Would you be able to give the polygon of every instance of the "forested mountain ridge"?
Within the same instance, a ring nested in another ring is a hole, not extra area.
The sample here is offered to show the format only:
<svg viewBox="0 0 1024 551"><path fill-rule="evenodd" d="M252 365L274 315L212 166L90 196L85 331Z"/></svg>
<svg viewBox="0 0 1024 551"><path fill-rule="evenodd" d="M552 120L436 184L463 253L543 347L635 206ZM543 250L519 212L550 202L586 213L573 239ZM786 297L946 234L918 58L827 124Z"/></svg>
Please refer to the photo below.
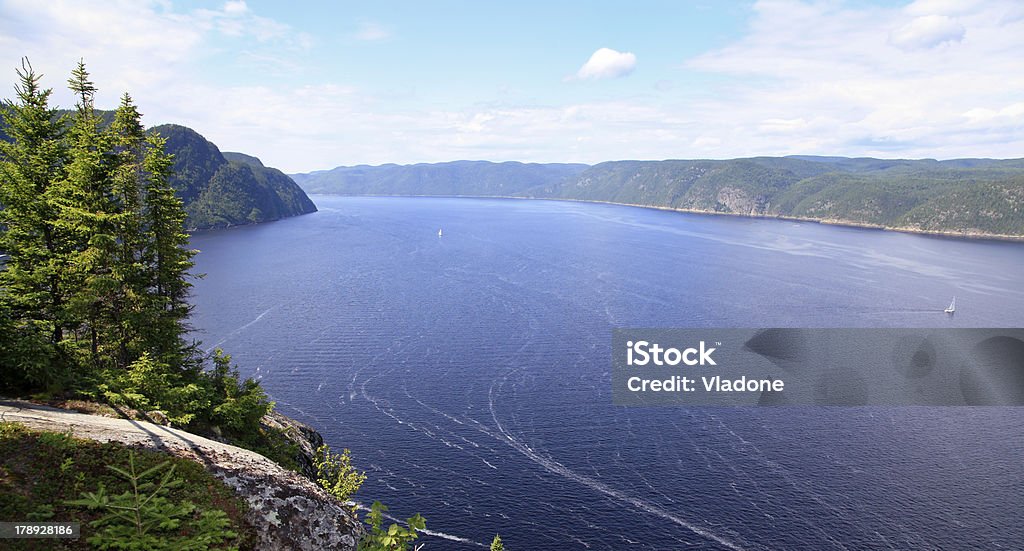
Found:
<svg viewBox="0 0 1024 551"><path fill-rule="evenodd" d="M174 174L171 181L185 204L189 227L193 229L213 228L263 222L316 211L316 207L296 183L279 170L266 167L255 157L234 153L224 154L212 143L190 128L173 124L164 124L149 129L167 140L166 150L174 156Z"/></svg>
<svg viewBox="0 0 1024 551"><path fill-rule="evenodd" d="M444 163L405 165L388 164L377 166L362 165L301 174L291 176L306 192L349 195L474 195L507 196L520 195L534 188L552 185L582 172L588 166L581 164L542 164L513 162L493 163L485 161L456 161Z"/></svg>
<svg viewBox="0 0 1024 551"><path fill-rule="evenodd" d="M222 153L217 146L192 129L177 124L164 124L148 129L147 133L157 133L167 140L166 149L174 158L172 184L185 204L187 216L186 225L191 230L217 228L270 221L316 211L316 207L297 184L279 170L266 167L257 158L239 153ZM114 111L96 110L96 114L104 127L112 123ZM0 118L0 140L10 140L3 128L4 124ZM60 110L59 115L71 115L72 111Z"/></svg>
<svg viewBox="0 0 1024 551"><path fill-rule="evenodd" d="M961 159L949 161L790 157L782 158L765 157L722 161L613 162L596 165L576 177L534 192L540 197L604 201L707 212L759 216L779 216L916 231L976 235L1024 236L1024 160Z"/></svg>
<svg viewBox="0 0 1024 551"><path fill-rule="evenodd" d="M702 212L752 216L785 217L913 231L976 236L986 235L1024 237L1024 159L996 160L992 159L916 160L802 156L713 160L613 161L582 168L578 165L531 165L538 167L561 167L545 170L543 179L503 181L518 174L497 168L505 164L460 162L435 165L340 167L330 171L294 176L297 182L311 192L351 195L458 195L507 196L598 201ZM435 167L446 167L454 182L446 189L423 177Z"/></svg>

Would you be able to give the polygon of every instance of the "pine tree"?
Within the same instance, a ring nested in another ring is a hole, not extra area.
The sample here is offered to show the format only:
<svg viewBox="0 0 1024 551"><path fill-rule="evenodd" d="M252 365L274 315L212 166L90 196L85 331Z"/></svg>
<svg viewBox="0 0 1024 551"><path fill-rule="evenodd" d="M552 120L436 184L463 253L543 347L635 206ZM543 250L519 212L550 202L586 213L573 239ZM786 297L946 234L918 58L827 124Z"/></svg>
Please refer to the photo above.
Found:
<svg viewBox="0 0 1024 551"><path fill-rule="evenodd" d="M82 61L67 82L77 98L76 110L69 120L47 106L51 91L40 88L40 80L26 60L19 71L18 102L4 105L2 111L12 143L0 142L0 250L11 257L0 270L0 385L16 390L70 391L100 397L110 402L167 409L177 422L187 423L196 418L219 423L240 433L258 431L258 420L270 407L259 384L225 371L228 359L214 358L215 372L206 372L197 345L186 342L192 258L183 205L171 183L173 158L165 152L165 139L145 134L140 113L127 93L123 96L112 125L105 129L93 106L96 90Z"/></svg>
<svg viewBox="0 0 1024 551"><path fill-rule="evenodd" d="M189 237L184 228L186 215L182 201L176 195L170 180L172 173L173 157L165 152L166 140L158 136L149 136L143 165L145 177L142 190L143 200L142 220L146 231L145 261L149 268L149 283L156 313L148 339L159 358L172 365L184 365L194 351L185 342L183 337L188 329L186 322L192 308L188 302L193 258L197 252L189 248Z"/></svg>
<svg viewBox="0 0 1024 551"><path fill-rule="evenodd" d="M116 271L117 228L116 224L119 211L112 192L111 169L113 164L110 135L101 131L99 117L95 114L94 97L96 90L81 60L67 83L78 99L69 134L69 162L66 179L54 186L61 190L61 202L57 213L59 226L64 229L72 260L65 275L70 289L68 320L75 332L74 341L68 346L79 351L78 363L88 367L90 372L125 364L126 358L121 357L118 339L121 304L118 296L122 291L119 275Z"/></svg>
<svg viewBox="0 0 1024 551"><path fill-rule="evenodd" d="M127 92L122 98L109 131L112 153L112 162L110 168L111 193L115 208L111 221L116 240L111 275L120 284L117 292L110 297L110 323L115 332L111 337L116 340L116 368L123 369L149 350L143 334L152 321L149 282L145 260L146 236L142 219L142 196L145 178L146 137L139 112Z"/></svg>
<svg viewBox="0 0 1024 551"><path fill-rule="evenodd" d="M504 547L499 535L496 534L490 546L490 551L504 551Z"/></svg>
<svg viewBox="0 0 1024 551"><path fill-rule="evenodd" d="M5 102L2 112L11 142L0 142L0 235L0 250L10 255L5 267L0 272L0 297L10 330L5 347L9 353L0 358L0 369L7 384L26 383L45 386L60 384L67 374L68 362L59 348L64 338L64 313L67 299L63 279L68 257L61 230L56 221L61 190L52 184L65 177L67 153L64 141L64 122L48 103L52 90L41 88L41 76L35 72L27 59L23 59L20 69L16 70L19 82L15 87L17 102Z"/></svg>

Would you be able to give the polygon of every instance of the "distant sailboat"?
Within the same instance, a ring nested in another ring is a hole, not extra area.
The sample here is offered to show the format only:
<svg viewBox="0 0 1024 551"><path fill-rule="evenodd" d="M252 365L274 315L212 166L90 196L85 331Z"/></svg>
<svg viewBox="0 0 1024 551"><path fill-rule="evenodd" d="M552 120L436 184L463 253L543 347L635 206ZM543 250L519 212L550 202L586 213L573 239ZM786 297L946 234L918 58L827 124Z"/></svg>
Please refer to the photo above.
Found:
<svg viewBox="0 0 1024 551"><path fill-rule="evenodd" d="M438 232L438 237L442 237L443 236L443 232L442 229L439 229Z"/></svg>
<svg viewBox="0 0 1024 551"><path fill-rule="evenodd" d="M956 309L955 302L955 296L954 296L950 304L944 311L945 313L950 314L954 314Z"/></svg>

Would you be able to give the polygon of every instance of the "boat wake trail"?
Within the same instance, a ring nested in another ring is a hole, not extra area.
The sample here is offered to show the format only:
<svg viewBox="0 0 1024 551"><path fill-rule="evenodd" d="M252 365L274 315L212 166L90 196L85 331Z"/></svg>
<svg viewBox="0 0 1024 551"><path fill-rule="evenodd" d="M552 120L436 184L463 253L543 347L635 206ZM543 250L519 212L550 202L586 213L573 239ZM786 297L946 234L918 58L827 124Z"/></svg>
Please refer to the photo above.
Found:
<svg viewBox="0 0 1024 551"><path fill-rule="evenodd" d="M209 347L205 349L205 353L209 353L214 349L225 342L261 320L264 316L276 308L278 306L274 306L269 308L260 314L254 319L238 328L232 331L227 335Z"/></svg>
<svg viewBox="0 0 1024 551"><path fill-rule="evenodd" d="M903 309L899 310L879 311L873 312L879 314L893 314L897 315L904 314L929 314L934 315L943 313L943 311L939 309Z"/></svg>
<svg viewBox="0 0 1024 551"><path fill-rule="evenodd" d="M462 537L434 530L424 529L418 531L431 536L483 548L489 548L489 545ZM403 523L405 522L384 512L381 516L390 521L396 523ZM356 505L357 509L368 512L372 509L357 503Z"/></svg>
<svg viewBox="0 0 1024 551"><path fill-rule="evenodd" d="M696 534L734 551L743 551L744 547L726 538L694 524L645 500L626 494L601 482L580 474L552 459L539 454L527 445L518 440L504 428L497 415L494 403L494 392L499 383L496 379L489 390L489 407L492 418L504 442L514 449L550 472L571 480L608 496L621 502L629 504L639 509L666 519Z"/></svg>

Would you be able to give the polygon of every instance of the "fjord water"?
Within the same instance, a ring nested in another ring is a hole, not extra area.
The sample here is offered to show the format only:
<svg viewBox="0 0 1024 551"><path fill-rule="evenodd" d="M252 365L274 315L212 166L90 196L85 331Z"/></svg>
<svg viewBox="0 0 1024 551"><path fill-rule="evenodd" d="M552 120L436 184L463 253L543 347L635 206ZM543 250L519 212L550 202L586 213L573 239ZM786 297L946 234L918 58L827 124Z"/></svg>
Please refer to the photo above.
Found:
<svg viewBox="0 0 1024 551"><path fill-rule="evenodd" d="M611 405L611 332L614 327L1017 327L1024 325L1024 244L957 240L784 221L691 215L610 205L541 201L443 198L348 198L315 196L320 212L269 224L196 234L191 244L198 249L194 325L206 348L223 347L246 374L260 377L281 411L316 426L335 449L348 448L368 477L358 498L383 501L400 519L420 511L428 520L427 550L479 548L498 532L511 550L620 549L1014 549L1024 540L1024 410L1013 408L624 408ZM959 308L953 318L941 312L954 294Z"/></svg>

